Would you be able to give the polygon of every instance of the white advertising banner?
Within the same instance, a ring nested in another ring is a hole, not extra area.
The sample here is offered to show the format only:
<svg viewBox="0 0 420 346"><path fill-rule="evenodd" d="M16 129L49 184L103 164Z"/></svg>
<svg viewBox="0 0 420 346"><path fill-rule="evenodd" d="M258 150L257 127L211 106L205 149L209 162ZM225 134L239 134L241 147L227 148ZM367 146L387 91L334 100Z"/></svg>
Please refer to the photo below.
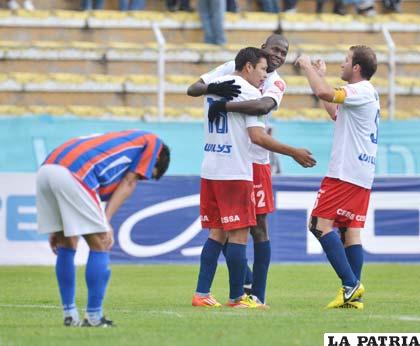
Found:
<svg viewBox="0 0 420 346"><path fill-rule="evenodd" d="M55 256L49 246L48 240L48 235L44 235L38 234L37 229L35 198L35 187L36 173L0 173L0 265L51 265L55 264ZM80 241L75 260L77 264L85 264L88 256L88 247L84 241Z"/></svg>

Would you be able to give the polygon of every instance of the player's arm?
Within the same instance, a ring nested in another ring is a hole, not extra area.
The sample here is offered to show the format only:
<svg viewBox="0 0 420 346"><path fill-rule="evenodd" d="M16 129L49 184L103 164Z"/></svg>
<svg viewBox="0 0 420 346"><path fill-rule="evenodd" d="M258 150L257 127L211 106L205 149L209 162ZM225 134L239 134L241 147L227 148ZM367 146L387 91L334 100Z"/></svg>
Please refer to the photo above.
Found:
<svg viewBox="0 0 420 346"><path fill-rule="evenodd" d="M332 120L336 120L336 116L337 106L336 104L325 101L322 101L324 107L328 113L330 117Z"/></svg>
<svg viewBox="0 0 420 346"><path fill-rule="evenodd" d="M196 97L201 96L207 94L217 95L223 97L228 100L230 100L238 96L241 92L241 85L236 85L234 79L221 82L205 84L203 80L200 79L188 88L187 93L190 96Z"/></svg>
<svg viewBox="0 0 420 346"><path fill-rule="evenodd" d="M213 101L209 107L208 114L208 118L210 122L214 121L216 119L220 116L220 113L229 112L236 112L253 116L257 115L261 115L269 113L272 109L276 108L277 105L273 98L269 97L264 97L260 99L243 101L235 102L217 101Z"/></svg>
<svg viewBox="0 0 420 346"><path fill-rule="evenodd" d="M201 78L200 79L188 87L187 91L187 95L189 96L196 97L201 96L207 94L207 89L208 87Z"/></svg>
<svg viewBox="0 0 420 346"><path fill-rule="evenodd" d="M316 160L312 156L312 154L309 150L301 148L295 148L277 141L271 136L266 133L262 127L248 127L248 133L250 138L253 143L273 152L289 156L293 158L297 163L306 168L315 166Z"/></svg>
<svg viewBox="0 0 420 346"><path fill-rule="evenodd" d="M266 114L273 110L277 105L274 99L270 97L264 97L254 100L243 101L237 102L227 102L225 106L227 112L236 112L244 114L253 115L259 115ZM213 104L219 102L223 101L215 101L212 105L214 108Z"/></svg>
<svg viewBox="0 0 420 346"><path fill-rule="evenodd" d="M304 72L307 78L312 90L316 96L320 98L323 102L325 108L329 114L331 118L335 120L336 108L336 104L343 103L346 96L345 89L341 88L336 89L332 87L326 82L325 77L325 73L326 69L324 61L319 60L313 63L311 61L310 57L306 55L301 55L296 61L296 66L300 67Z"/></svg>
<svg viewBox="0 0 420 346"><path fill-rule="evenodd" d="M130 171L125 174L125 175L113 193L110 199L107 204L105 211L106 216L108 221L110 221L115 212L118 210L123 203L134 191L137 185L137 181L139 180L139 176L135 173Z"/></svg>

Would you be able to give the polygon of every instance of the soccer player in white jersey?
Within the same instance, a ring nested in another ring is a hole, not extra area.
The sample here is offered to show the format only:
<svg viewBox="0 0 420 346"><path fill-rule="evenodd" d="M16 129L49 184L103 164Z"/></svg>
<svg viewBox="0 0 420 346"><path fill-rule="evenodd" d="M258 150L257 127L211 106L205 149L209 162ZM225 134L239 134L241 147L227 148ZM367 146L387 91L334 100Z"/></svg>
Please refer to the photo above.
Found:
<svg viewBox="0 0 420 346"><path fill-rule="evenodd" d="M213 93L226 98L212 103L209 110L209 116L211 117L225 111L243 113L251 115L258 115L265 114L279 107L286 88L286 84L276 71L285 62L289 46L288 40L284 36L277 34L271 34L261 48L269 55L267 73L267 78L259 88L261 92L259 98L236 102L226 102L226 100L239 95L242 89L231 78L217 83L213 82L215 78L232 74L235 70L235 61L230 61L201 76L199 81L189 87L188 92L189 96L199 96ZM267 225L267 214L274 211L274 202L269 161L269 151L259 146L252 146L254 191L256 196L256 205L257 225L250 228L254 244L254 257L253 274L248 267L246 285L252 283L252 287L249 292L258 303L265 303L265 296L267 277L271 254L271 248ZM305 167L312 167L315 163L309 151L305 149L295 148L284 146L276 148L276 152L293 157L298 163ZM262 120L267 124L267 116Z"/></svg>
<svg viewBox="0 0 420 346"><path fill-rule="evenodd" d="M217 307L221 306L210 293L210 288L217 266L217 261L223 246L227 242L226 258L229 274L230 289L228 306L239 308L254 308L258 305L245 294L243 286L247 266L246 257L246 246L248 238L249 227L256 225L255 208L255 197L253 189L252 172L251 140L255 129L264 128L264 123L256 116L248 116L240 114L232 117L225 113L215 121L210 121L205 116L204 125L204 135L205 139L204 156L201 171L200 206L200 215L202 227L210 229L209 236L202 250L197 288L192 301L193 306L202 306ZM257 48L250 47L240 50L235 59L236 72L232 75L216 78L217 83L233 79L236 84L241 86L243 92L235 98L240 101L259 97L260 93L257 87L267 78L267 56L263 51ZM215 95L206 95L205 100L205 115L207 113L209 105L221 97Z"/></svg>
<svg viewBox="0 0 420 346"><path fill-rule="evenodd" d="M341 66L341 78L348 83L346 86L334 89L326 83L324 78L326 71L325 63L320 60L313 63L308 55L302 55L295 62L304 72L314 93L324 101L324 105L335 125L333 144L328 171L321 184L310 219L309 228L321 243L329 261L342 281L342 285L336 298L328 304L327 308L345 307L363 309L364 305L361 299L365 289L360 280L363 263L363 251L361 243L360 233L364 226L375 169L380 113L380 106L378 93L369 81L376 71L377 67L376 55L370 47L358 45L350 48L345 60ZM333 231L333 227L339 227L342 239Z"/></svg>

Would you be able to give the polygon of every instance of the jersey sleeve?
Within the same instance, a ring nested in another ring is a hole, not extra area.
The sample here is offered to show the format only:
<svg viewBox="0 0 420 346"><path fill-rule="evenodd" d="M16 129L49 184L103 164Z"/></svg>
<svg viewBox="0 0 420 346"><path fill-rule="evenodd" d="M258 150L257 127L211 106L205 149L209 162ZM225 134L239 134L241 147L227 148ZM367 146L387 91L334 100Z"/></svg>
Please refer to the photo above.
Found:
<svg viewBox="0 0 420 346"><path fill-rule="evenodd" d="M200 76L200 77L204 82L205 84L209 84L210 82L216 78L232 74L235 70L235 63L234 61L230 61L222 65L220 65L211 71Z"/></svg>
<svg viewBox="0 0 420 346"><path fill-rule="evenodd" d="M277 109L278 108L280 104L286 89L286 85L284 81L278 76L276 77L271 79L267 81L267 88L263 89L263 92L262 97L270 97L275 101L276 105L275 109Z"/></svg>
<svg viewBox="0 0 420 346"><path fill-rule="evenodd" d="M132 162L129 170L141 176L146 179L150 179L152 177L153 169L155 165L160 151L162 147L162 143L160 139L155 136L156 135L148 134L147 137L145 146L138 156L137 159Z"/></svg>
<svg viewBox="0 0 420 346"><path fill-rule="evenodd" d="M345 94L344 100L343 100L342 104L350 106L358 106L374 101L374 96L370 89L365 86L361 85L356 86L354 85L347 85L342 88L336 90L344 90Z"/></svg>
<svg viewBox="0 0 420 346"><path fill-rule="evenodd" d="M264 116L263 115L259 116L249 116L249 115L245 117L246 128L254 127L258 127L265 128Z"/></svg>

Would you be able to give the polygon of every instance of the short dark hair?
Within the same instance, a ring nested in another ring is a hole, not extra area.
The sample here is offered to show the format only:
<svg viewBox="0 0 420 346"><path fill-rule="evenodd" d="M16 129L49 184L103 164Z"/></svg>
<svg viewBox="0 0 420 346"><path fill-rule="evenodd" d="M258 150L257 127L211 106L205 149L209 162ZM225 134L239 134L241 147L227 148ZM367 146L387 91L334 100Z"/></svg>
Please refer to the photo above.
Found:
<svg viewBox="0 0 420 346"><path fill-rule="evenodd" d="M361 76L368 80L374 75L377 69L377 60L376 55L373 50L369 47L364 45L356 45L349 48L353 53L352 62L352 66L359 65L361 69Z"/></svg>
<svg viewBox="0 0 420 346"><path fill-rule="evenodd" d="M157 173L155 177L156 180L160 179L165 173L167 170L169 166L170 160L170 151L169 147L165 144L163 142L157 161L155 165L156 170L157 168Z"/></svg>
<svg viewBox="0 0 420 346"><path fill-rule="evenodd" d="M284 35L275 32L268 37L267 38L265 42L265 46L270 46L276 44L276 45L279 44L284 46L288 48L289 47L289 43L287 39Z"/></svg>
<svg viewBox="0 0 420 346"><path fill-rule="evenodd" d="M247 62L250 62L253 67L255 67L260 60L261 58L265 58L267 61L269 56L266 52L261 49L253 47L248 47L240 50L235 58L235 69L236 71L240 71L243 69Z"/></svg>

